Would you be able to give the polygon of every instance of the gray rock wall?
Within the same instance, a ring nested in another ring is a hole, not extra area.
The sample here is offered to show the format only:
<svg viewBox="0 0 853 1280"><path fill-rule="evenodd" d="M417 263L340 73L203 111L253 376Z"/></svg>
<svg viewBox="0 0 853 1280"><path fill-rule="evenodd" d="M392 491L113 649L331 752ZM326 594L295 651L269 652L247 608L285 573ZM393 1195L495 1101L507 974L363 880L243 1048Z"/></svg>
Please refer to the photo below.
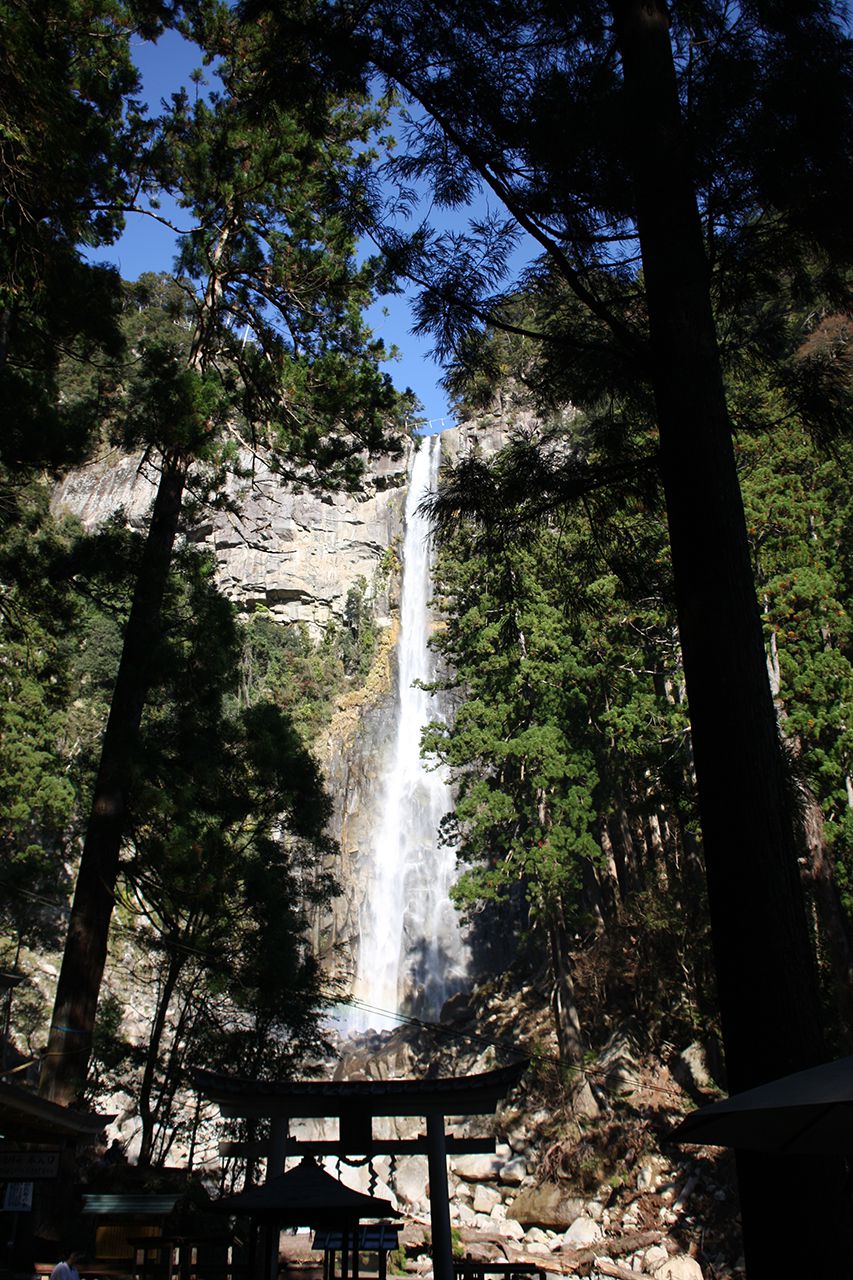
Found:
<svg viewBox="0 0 853 1280"><path fill-rule="evenodd" d="M188 536L211 550L216 560L218 585L239 609L248 612L261 605L282 623L303 622L316 637L332 620L342 618L348 591L361 578L365 578L379 625L388 625L396 603L394 575L383 571L389 550L402 542L407 473L411 449L409 445L399 459L379 458L368 462L363 489L359 494L316 494L296 491L261 460L255 460L251 480L230 477L225 493L233 510L202 512ZM131 528L145 529L157 482L156 462L115 452L67 475L53 493L53 512L74 514L89 531L121 512ZM467 421L442 433L442 456L453 461L475 446L489 454L504 441L506 430L496 418ZM247 454L241 461L246 468L252 460Z"/></svg>
<svg viewBox="0 0 853 1280"><path fill-rule="evenodd" d="M344 889L329 911L314 922L314 944L328 971L347 985L359 930L361 860L380 801L383 771L394 742L393 711L397 680L396 650L400 580L396 552L402 547L409 447L399 459L372 459L367 468L363 490L358 495L297 493L265 464L256 460L251 480L230 478L227 489L230 511L202 512L188 535L214 555L218 585L242 612L265 608L279 623L304 623L315 638L343 615L349 589L363 578L380 632L374 664L362 687L347 692L317 750L334 806L331 832L340 842L341 858L334 870ZM158 478L155 464L116 452L68 475L55 491L52 504L55 514L72 513L90 531L120 513L131 527L145 530ZM474 447L491 454L505 442L506 428L493 416L465 422L442 433L442 460L456 461Z"/></svg>
<svg viewBox="0 0 853 1280"><path fill-rule="evenodd" d="M226 492L232 511L204 512L188 536L213 552L220 589L244 612L263 606L281 623L304 622L316 638L332 620L342 618L348 591L362 577L374 594L377 616L387 622L394 602L388 574L381 572L385 555L401 536L409 449L400 459L375 459L368 468L363 491L356 495L298 493L262 462L256 462L252 480L230 478ZM91 531L121 511L131 528L145 528L158 481L155 466L135 457L115 453L69 474L55 490L52 506L55 514L72 513Z"/></svg>

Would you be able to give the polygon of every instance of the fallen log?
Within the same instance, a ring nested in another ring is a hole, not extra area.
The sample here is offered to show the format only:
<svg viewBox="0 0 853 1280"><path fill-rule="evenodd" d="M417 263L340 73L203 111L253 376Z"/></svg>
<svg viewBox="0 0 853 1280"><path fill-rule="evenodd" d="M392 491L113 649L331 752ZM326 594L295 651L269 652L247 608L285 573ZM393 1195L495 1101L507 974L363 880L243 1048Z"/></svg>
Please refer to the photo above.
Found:
<svg viewBox="0 0 853 1280"><path fill-rule="evenodd" d="M565 1259L577 1265L590 1262L603 1255L618 1257L626 1255L660 1242L664 1237L665 1232L658 1230L649 1230L611 1238L604 1238L592 1245L573 1250L566 1250L555 1256Z"/></svg>
<svg viewBox="0 0 853 1280"><path fill-rule="evenodd" d="M615 1278L615 1280L637 1280L637 1273L607 1258L598 1258L594 1264L596 1269L601 1275Z"/></svg>
<svg viewBox="0 0 853 1280"><path fill-rule="evenodd" d="M471 1249L476 1259L477 1245L491 1246L500 1251L509 1263L531 1263L551 1275L566 1276L576 1275L581 1268L586 1268L591 1264L598 1266L597 1259L605 1255L612 1258L618 1258L661 1242L666 1234L660 1230L647 1230L625 1235L602 1239L591 1245L573 1249L563 1246L560 1251L546 1255L529 1253L513 1241L496 1233L478 1232L476 1237L463 1242L463 1248ZM483 1258L484 1270L488 1270L488 1261ZM612 1273L619 1276L626 1273L624 1267L621 1272Z"/></svg>

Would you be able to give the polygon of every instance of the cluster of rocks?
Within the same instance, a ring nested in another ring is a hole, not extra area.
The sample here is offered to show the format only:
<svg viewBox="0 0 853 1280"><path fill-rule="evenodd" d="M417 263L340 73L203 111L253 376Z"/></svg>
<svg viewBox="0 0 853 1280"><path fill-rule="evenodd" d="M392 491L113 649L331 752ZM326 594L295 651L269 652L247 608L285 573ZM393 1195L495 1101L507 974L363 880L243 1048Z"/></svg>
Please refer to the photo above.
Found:
<svg viewBox="0 0 853 1280"><path fill-rule="evenodd" d="M689 1169L677 1171L648 1164L640 1169L634 1189L618 1197L608 1188L588 1200L563 1183L536 1180L525 1158L499 1143L494 1156L464 1157L451 1161L452 1218L459 1250L472 1260L533 1263L549 1273L612 1277L646 1275L662 1280L703 1280L706 1271L684 1246L689 1220L688 1207L701 1182L700 1173ZM430 1268L429 1256L414 1249L410 1269L421 1274ZM722 1276L731 1273L720 1256L707 1275Z"/></svg>
<svg viewBox="0 0 853 1280"><path fill-rule="evenodd" d="M655 1276L660 1280L734 1280L742 1271L731 1161L718 1154L691 1154L661 1142L681 1112L713 1085L701 1045L668 1054L667 1063L641 1053L629 1024L612 1033L568 1099L564 1089L531 1075L499 1110L497 1117L476 1118L454 1128L461 1137L498 1133L494 1154L451 1157L448 1174L456 1252L473 1260L533 1263L548 1274L602 1277ZM459 1048L453 1070L476 1074L495 1065L492 1052L482 1047L485 1026L493 1043L502 1043L511 1026L520 1044L530 1035L546 1044L547 1008L531 989L454 999L447 1011L460 1035L469 1018L480 1034L472 1037L470 1054ZM374 1161L375 1193L392 1197L410 1223L405 1234L409 1270L426 1276L432 1268L428 1248L429 1206L426 1160L415 1157ZM449 1070L432 1061L428 1038L410 1028L347 1042L338 1067L344 1078L386 1078ZM367 1167L335 1171L358 1189L369 1190ZM413 1136L412 1122L397 1121L399 1136Z"/></svg>

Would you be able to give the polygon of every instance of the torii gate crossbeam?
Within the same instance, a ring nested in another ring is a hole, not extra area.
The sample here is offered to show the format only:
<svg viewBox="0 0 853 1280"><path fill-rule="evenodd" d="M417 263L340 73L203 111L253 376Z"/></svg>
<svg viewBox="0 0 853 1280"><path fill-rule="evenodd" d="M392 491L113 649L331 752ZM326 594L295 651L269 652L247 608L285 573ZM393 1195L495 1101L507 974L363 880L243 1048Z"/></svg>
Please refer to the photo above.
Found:
<svg viewBox="0 0 853 1280"><path fill-rule="evenodd" d="M282 1173L287 1155L372 1156L382 1154L425 1154L428 1159L434 1280L453 1280L447 1165L447 1155L494 1150L494 1139L447 1139L445 1118L494 1114L500 1101L519 1081L528 1064L526 1058L512 1065L476 1075L418 1080L298 1081L253 1081L202 1070L193 1073L197 1090L218 1106L223 1118L270 1119L270 1138L266 1150L268 1179ZM373 1138L373 1117L423 1116L427 1134L415 1139L387 1140ZM289 1135L289 1120L339 1118L339 1140L299 1141ZM263 1153L257 1144L223 1144L223 1155L247 1155Z"/></svg>

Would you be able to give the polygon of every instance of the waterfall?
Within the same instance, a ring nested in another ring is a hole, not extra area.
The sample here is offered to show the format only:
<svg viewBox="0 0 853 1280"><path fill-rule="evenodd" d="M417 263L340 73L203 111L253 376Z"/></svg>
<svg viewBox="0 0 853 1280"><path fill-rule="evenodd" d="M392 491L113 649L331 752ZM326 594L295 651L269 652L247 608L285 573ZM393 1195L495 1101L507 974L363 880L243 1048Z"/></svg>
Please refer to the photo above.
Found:
<svg viewBox="0 0 853 1280"><path fill-rule="evenodd" d="M397 1024L372 1011L411 1012L427 1018L436 1018L445 999L463 985L467 955L458 919L448 895L456 871L454 851L438 844L438 825L453 804L444 770L427 765L420 757L421 731L430 720L439 718L436 698L415 685L417 681L429 682L435 674L435 658L429 649L431 578L431 550L428 521L417 512L421 501L436 483L440 456L440 436L425 437L412 457L405 513L395 741L380 794L380 808L369 855L366 890L359 918L359 950L353 997L369 1010L356 1004L349 1019L350 1030L383 1029Z"/></svg>

